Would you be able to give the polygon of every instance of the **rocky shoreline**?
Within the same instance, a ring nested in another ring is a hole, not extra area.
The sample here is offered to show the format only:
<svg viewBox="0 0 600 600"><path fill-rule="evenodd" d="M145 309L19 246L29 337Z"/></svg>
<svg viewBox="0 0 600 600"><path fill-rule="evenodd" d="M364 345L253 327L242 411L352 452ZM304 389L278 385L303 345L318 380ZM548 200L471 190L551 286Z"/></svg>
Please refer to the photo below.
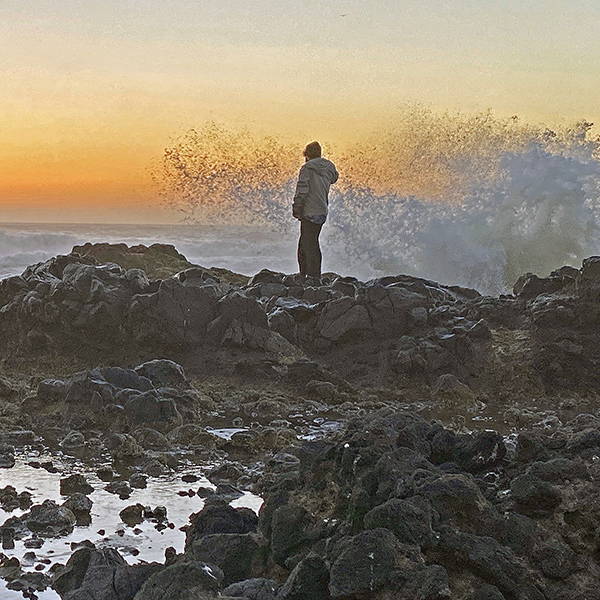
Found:
<svg viewBox="0 0 600 600"><path fill-rule="evenodd" d="M388 599L547 600L599 598L600 398L600 257L586 258L580 270L565 266L544 279L527 273L516 283L513 295L482 297L477 291L402 275L364 282L327 273L321 286L304 286L293 276L263 270L250 279L227 271L193 266L171 246L86 245L0 282L0 424L0 474L8 474L22 448L51 448L83 461L123 503L122 521L132 527L144 520L169 528L168 508L127 503L132 492L148 480L192 463L202 465L212 486L189 490L190 497L204 498L203 509L190 515L183 549L165 548L165 562L129 564L116 549L89 542L79 545L65 564L37 561L30 570L10 553L15 544L32 544L89 525L94 494L84 477L60 473L62 502L33 503L29 492L6 485L0 489L0 507L11 516L0 527L3 550L0 572L8 587L32 598L50 587L64 600L166 600L222 597L256 600ZM246 490L265 499L259 513L229 504Z"/></svg>

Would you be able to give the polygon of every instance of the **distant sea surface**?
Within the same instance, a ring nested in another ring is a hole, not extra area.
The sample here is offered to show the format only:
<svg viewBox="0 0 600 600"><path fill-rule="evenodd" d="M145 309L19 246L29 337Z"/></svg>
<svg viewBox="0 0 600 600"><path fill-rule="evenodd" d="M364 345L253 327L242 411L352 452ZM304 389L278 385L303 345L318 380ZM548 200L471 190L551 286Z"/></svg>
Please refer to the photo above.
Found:
<svg viewBox="0 0 600 600"><path fill-rule="evenodd" d="M11 223L0 225L0 278L21 274L27 266L43 261L60 254L68 254L73 246L89 242L125 243L129 245L162 243L171 244L191 262L207 267L223 267L239 273L252 275L264 268L291 273L297 271L295 254L297 239L295 235L272 231L267 228L221 225L217 226L201 225L169 225L49 224Z"/></svg>

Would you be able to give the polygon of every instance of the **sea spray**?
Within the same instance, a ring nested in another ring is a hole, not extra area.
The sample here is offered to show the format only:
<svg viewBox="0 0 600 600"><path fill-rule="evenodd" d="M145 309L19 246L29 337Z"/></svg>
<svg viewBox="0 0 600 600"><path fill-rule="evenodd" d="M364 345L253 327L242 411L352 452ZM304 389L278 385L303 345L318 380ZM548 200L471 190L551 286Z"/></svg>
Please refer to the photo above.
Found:
<svg viewBox="0 0 600 600"><path fill-rule="evenodd" d="M599 222L596 208L598 197L594 182L600 178L600 166L595 162L586 163L535 148L523 153L505 155L502 166L503 177L488 187L473 191L461 204L422 201L388 196L379 197L364 192L338 195L334 198L331 216L333 247L342 270L353 269L367 277L370 270L377 274L405 272L447 283L474 287L485 293L499 294L514 283L519 275L529 271L545 274L565 264L579 266L581 259L600 251Z"/></svg>
<svg viewBox="0 0 600 600"><path fill-rule="evenodd" d="M326 148L341 174L339 184L331 190L329 224L324 230L325 268L365 278L404 272L444 282L474 287L487 294L506 292L523 272L532 271L543 275L567 263L578 267L582 258L600 251L598 140L590 139L590 124L584 121L567 128L551 129L523 124L517 119L498 119L488 112L470 116L457 113L436 114L419 106L407 108L383 131L349 149ZM211 123L203 128L191 130L167 149L155 177L165 201L178 208L189 221L219 225L227 223L260 225L278 229L282 236L295 235L290 208L303 142L295 145L243 131L234 131Z"/></svg>

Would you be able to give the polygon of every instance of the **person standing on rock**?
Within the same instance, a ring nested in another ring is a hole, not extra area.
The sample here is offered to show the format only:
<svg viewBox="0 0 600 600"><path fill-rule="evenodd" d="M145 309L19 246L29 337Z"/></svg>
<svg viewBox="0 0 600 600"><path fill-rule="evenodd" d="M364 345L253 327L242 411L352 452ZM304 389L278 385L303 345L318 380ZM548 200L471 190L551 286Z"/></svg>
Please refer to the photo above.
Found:
<svg viewBox="0 0 600 600"><path fill-rule="evenodd" d="M298 260L301 279L313 278L314 282L320 281L322 256L319 243L319 235L328 215L328 195L330 186L338 181L338 173L333 163L321 156L321 145L315 141L308 144L303 152L305 163L300 170L293 202L292 212L294 217L300 220L300 236L298 246Z"/></svg>

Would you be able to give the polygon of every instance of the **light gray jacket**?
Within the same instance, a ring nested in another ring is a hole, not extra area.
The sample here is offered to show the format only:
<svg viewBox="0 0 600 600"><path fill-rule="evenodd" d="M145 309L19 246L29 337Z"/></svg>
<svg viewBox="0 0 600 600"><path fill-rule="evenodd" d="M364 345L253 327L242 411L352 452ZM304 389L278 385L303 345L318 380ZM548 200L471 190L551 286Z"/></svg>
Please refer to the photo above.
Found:
<svg viewBox="0 0 600 600"><path fill-rule="evenodd" d="M338 179L338 173L333 163L325 158L320 157L309 160L301 167L299 175L293 203L293 214L298 218L317 215L327 215L328 211L328 196L330 185L334 184Z"/></svg>

